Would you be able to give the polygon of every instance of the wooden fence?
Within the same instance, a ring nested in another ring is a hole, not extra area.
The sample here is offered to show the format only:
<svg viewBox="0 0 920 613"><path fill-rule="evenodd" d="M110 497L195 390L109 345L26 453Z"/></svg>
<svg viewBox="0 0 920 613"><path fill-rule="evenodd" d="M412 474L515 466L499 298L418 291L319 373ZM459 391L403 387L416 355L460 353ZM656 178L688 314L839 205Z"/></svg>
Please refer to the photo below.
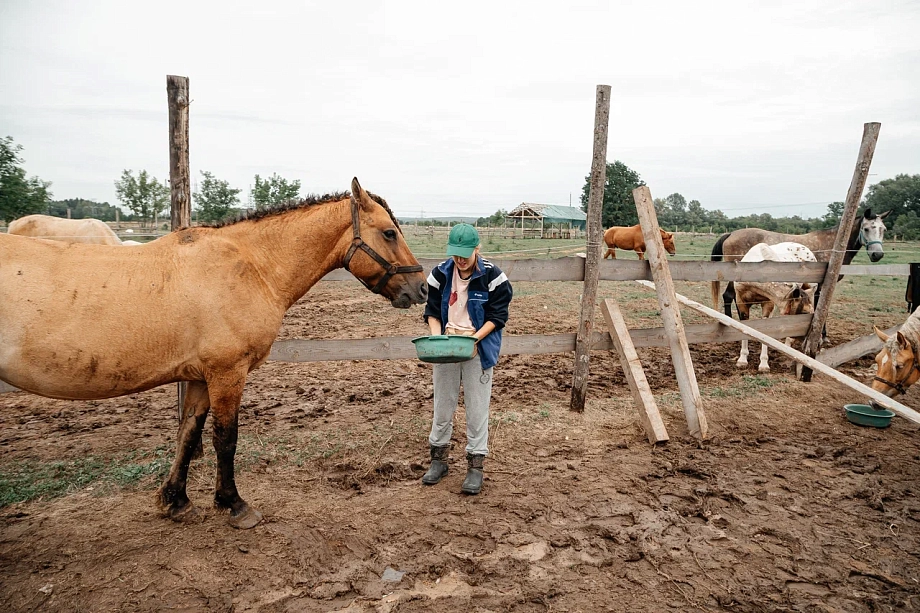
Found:
<svg viewBox="0 0 920 613"><path fill-rule="evenodd" d="M294 339L274 342L269 359L274 361L301 362L374 359L379 360L415 358L415 351L409 336L355 339L310 340ZM736 281L765 282L772 281L819 282L824 278L827 263L737 262L674 261L670 263L672 279L684 281ZM581 283L584 279L585 258L576 257L553 259L491 260L504 271L512 282L568 281ZM508 335L503 338L502 355L529 355L567 352L575 349L575 333L550 335ZM805 335L812 315L793 316L749 321L750 326L775 338ZM650 268L647 261L604 260L600 264L600 279L614 281L651 280ZM686 325L687 339L690 344L732 342L742 340L743 335L719 323ZM899 265L852 265L843 267L844 275L909 276L909 264ZM629 330L635 347L666 347L667 343L663 328ZM614 346L609 334L594 332L592 339L591 350L611 350ZM324 281L355 280L347 271L337 270L324 277ZM442 260L424 259L419 262L429 271Z"/></svg>

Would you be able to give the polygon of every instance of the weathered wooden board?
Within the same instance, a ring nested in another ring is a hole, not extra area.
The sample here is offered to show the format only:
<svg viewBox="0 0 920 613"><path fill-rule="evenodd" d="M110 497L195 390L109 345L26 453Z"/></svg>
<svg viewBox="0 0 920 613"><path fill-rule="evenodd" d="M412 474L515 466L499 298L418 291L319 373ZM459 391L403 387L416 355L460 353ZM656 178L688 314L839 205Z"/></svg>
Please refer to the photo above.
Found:
<svg viewBox="0 0 920 613"><path fill-rule="evenodd" d="M820 282L824 277L827 265L823 263L773 262L752 263L748 262L722 262L669 260L673 280L685 281L740 281L761 282L776 281L799 282ZM564 257L549 259L490 259L506 273L511 281L584 281L585 257ZM651 280L651 273L647 261L621 259L616 261L607 259L599 262L599 279L609 281ZM897 265L855 265L843 266L840 274L854 276L909 276L909 264ZM326 274L322 281L356 280L353 276L342 268ZM428 272L444 259L420 259L420 263Z"/></svg>
<svg viewBox="0 0 920 613"><path fill-rule="evenodd" d="M870 334L841 345L829 348L819 353L816 359L820 362L832 367L836 367L841 364L854 360L871 353L877 353L881 350L883 343L874 332ZM888 335L896 333L899 329L901 325L896 325L884 331Z"/></svg>
<svg viewBox="0 0 920 613"><path fill-rule="evenodd" d="M611 332L610 337L616 348L629 387L632 393L638 414L649 441L653 444L668 441L669 437L665 427L639 358L631 339L631 336L621 312L615 300L607 298L602 304L603 315Z"/></svg>

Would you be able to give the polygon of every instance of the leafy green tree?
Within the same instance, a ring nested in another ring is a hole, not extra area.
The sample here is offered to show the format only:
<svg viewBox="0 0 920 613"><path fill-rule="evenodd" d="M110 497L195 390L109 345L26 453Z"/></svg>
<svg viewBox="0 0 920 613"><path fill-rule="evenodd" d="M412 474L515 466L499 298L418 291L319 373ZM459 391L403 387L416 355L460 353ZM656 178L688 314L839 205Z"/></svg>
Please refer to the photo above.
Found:
<svg viewBox="0 0 920 613"><path fill-rule="evenodd" d="M279 204L298 197L301 185L300 180L295 180L290 182L275 173L270 178L262 179L259 174L255 175L254 184L251 191L252 200L256 207L260 209Z"/></svg>
<svg viewBox="0 0 920 613"><path fill-rule="evenodd" d="M606 172L606 179L603 202L602 223L603 227L635 225L639 221L632 195L632 190L645 184L637 173L618 160L613 163L607 163ZM591 179L590 173L586 178L581 199L582 210L587 212L588 199Z"/></svg>
<svg viewBox="0 0 920 613"><path fill-rule="evenodd" d="M50 215L60 217L67 217L69 208L71 218L76 219L93 218L105 221L115 221L117 207L106 202L100 203L94 201L81 198L73 198L69 199L53 201L48 203L47 212ZM119 218L128 221L130 216L121 213Z"/></svg>
<svg viewBox="0 0 920 613"><path fill-rule="evenodd" d="M920 216L920 174L915 175L899 174L893 179L887 179L869 186L868 193L865 198L865 205L876 213L882 213L891 209L891 216L886 219L886 223L896 222L898 217L912 210Z"/></svg>
<svg viewBox="0 0 920 613"><path fill-rule="evenodd" d="M824 227L830 228L838 224L841 220L844 209L844 202L838 202L829 203L827 209L827 213L822 218Z"/></svg>
<svg viewBox="0 0 920 613"><path fill-rule="evenodd" d="M898 217L894 224L892 229L894 234L907 240L917 240L920 236L920 218L915 210L910 210Z"/></svg>
<svg viewBox="0 0 920 613"><path fill-rule="evenodd" d="M0 139L0 217L7 222L26 215L45 212L51 196L49 189L52 183L43 181L37 177L27 178L25 170L20 166L24 161L18 156L23 146L15 144L10 136Z"/></svg>
<svg viewBox="0 0 920 613"><path fill-rule="evenodd" d="M136 179L131 170L124 170L120 179L115 181L116 193L120 201L144 223L153 220L156 215L160 215L166 210L169 200L169 189L155 178L149 175L146 170L140 170Z"/></svg>
<svg viewBox="0 0 920 613"><path fill-rule="evenodd" d="M203 179L197 192L193 193L193 201L198 212L199 221L212 222L219 221L231 215L239 204L238 194L242 190L229 187L228 181L216 179L211 172L201 171Z"/></svg>

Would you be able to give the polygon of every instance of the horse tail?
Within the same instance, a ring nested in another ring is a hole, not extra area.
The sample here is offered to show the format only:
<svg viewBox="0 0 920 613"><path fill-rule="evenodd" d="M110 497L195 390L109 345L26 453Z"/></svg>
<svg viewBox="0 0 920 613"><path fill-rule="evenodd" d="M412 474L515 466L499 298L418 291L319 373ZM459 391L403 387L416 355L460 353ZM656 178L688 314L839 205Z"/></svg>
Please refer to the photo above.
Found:
<svg viewBox="0 0 920 613"><path fill-rule="evenodd" d="M731 233L726 233L719 238L713 247L711 255L711 261L723 261L723 245L725 240L729 237ZM711 281L711 295L713 306L716 310L720 310L720 281Z"/></svg>

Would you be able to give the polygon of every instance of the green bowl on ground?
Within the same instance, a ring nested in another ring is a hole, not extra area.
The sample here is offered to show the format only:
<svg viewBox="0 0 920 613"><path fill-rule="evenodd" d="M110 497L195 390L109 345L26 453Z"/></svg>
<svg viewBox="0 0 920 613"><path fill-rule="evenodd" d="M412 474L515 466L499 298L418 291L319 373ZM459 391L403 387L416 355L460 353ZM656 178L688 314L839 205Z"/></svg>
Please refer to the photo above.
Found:
<svg viewBox="0 0 920 613"><path fill-rule="evenodd" d="M470 336L454 335L432 335L412 339L416 349L418 358L422 361L433 363L451 363L467 361L473 358L476 353L476 339Z"/></svg>
<svg viewBox="0 0 920 613"><path fill-rule="evenodd" d="M874 427L879 428L886 428L890 426L892 417L896 414L886 409L876 409L868 405L862 404L848 404L844 406L846 412L846 416L849 421L857 425Z"/></svg>

